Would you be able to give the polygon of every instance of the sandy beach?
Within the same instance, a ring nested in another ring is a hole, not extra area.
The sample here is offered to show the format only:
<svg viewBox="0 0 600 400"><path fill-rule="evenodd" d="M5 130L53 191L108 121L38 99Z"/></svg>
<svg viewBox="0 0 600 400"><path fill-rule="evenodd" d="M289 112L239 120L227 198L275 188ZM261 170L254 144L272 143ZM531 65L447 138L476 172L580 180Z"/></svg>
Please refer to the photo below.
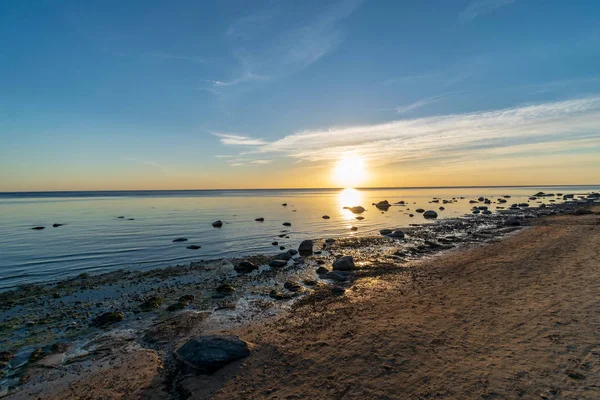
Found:
<svg viewBox="0 0 600 400"><path fill-rule="evenodd" d="M391 263L358 262L353 283L342 296L335 296L324 286L296 302L290 311L224 332L207 332L199 314L182 314L162 322L148 331L146 346L123 333L105 339L105 347L97 346L92 360L56 368L39 366L29 369L29 382L8 398L82 399L148 398L231 399L275 399L310 398L329 399L500 398L595 399L600 397L600 344L598 335L600 291L600 207L593 207L593 214L553 216L530 220L525 228L482 245L474 245L398 266ZM192 336L207 333L233 333L251 344L251 356L228 365L211 375L186 375L178 372L170 352Z"/></svg>

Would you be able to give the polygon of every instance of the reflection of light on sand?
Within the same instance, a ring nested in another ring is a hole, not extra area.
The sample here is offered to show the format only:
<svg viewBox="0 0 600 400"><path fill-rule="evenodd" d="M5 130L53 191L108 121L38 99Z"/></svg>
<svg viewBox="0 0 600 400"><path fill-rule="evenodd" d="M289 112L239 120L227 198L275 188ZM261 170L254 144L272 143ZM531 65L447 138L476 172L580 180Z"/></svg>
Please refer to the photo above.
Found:
<svg viewBox="0 0 600 400"><path fill-rule="evenodd" d="M338 195L339 203L341 208L346 207L351 207L356 206L361 204L363 197L362 193L356 189L348 188L341 191ZM343 210L343 215L346 220L351 220L355 219L356 215L349 210Z"/></svg>

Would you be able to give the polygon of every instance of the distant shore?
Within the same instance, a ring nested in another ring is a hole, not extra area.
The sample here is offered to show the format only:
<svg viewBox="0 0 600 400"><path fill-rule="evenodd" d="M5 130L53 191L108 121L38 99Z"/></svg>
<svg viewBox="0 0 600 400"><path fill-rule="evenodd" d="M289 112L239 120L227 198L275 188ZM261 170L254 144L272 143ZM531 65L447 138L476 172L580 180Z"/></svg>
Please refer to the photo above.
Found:
<svg viewBox="0 0 600 400"><path fill-rule="evenodd" d="M22 352L21 370L14 378L19 380L13 398L22 398L42 392L50 398L65 396L67 386L80 398L170 398L166 388L175 385L181 393L192 393L192 398L273 398L297 393L311 393L314 398L335 398L335 394L345 390L356 390L356 398L378 396L349 378L367 373L363 364L379 374L372 379L383 379L384 376L421 365L414 361L415 352L429 357L437 351L432 344L418 339L416 331L411 345L405 327L413 319L416 329L430 337L436 347L455 342L456 329L443 311L449 307L456 319L471 304L473 315L468 329L477 320L481 325L478 335L492 335L487 324L493 323L476 310L482 300L490 304L494 313L502 313L493 303L506 304L501 299L487 299L484 290L491 289L490 295L501 295L490 288L495 275L502 291L512 291L506 271L498 266L523 265L527 259L536 265L550 260L536 260L539 251L551 248L553 239L557 248L552 254L562 259L564 252L576 262L580 256L571 246L587 255L583 240L587 234L594 240L599 239L596 214L570 215L584 205L557 206L553 209L569 215L520 220L519 224L505 224L507 216L490 219L491 226L481 226L466 219L407 228L410 239L402 245L383 236L339 240L333 244L315 240L316 255L290 261L288 268L293 273L282 276L275 270L261 271L260 275L240 275L229 283L237 291L232 295L213 289L224 282L209 279L205 273L220 268L230 269L242 260L230 259L191 264L190 266L133 273L124 270L99 276L81 276L55 285L30 285L0 297L0 304L6 314L1 330L6 333L5 347L12 342L30 351ZM171 352L184 339L199 333L231 331L256 345L256 350L244 365L227 367L210 378L184 378L174 375ZM350 279L332 283L346 291L344 296L334 296L331 290L332 278L315 276L314 270L320 266L328 267L337 254L353 254L358 268ZM110 328L98 339L98 328L82 326L80 321L92 320L100 310L125 311L126 320ZM182 295L193 295L193 308L187 311L167 311ZM54 350L46 348L32 360L31 352L40 341L50 344L58 338L65 345ZM277 385L282 371L292 368L297 377L287 390ZM348 360L354 360L348 377L338 375L336 365L325 361L325 356L339 360L340 368ZM111 393L88 391L112 375L114 389ZM123 366L119 367L135 371L125 381L108 360L116 357ZM498 243L480 246L479 243L499 241L498 238L519 229L518 225L535 225ZM462 262L474 264L472 275L456 275ZM371 339L390 351L388 356L366 346ZM283 289L284 283L293 280L301 287L296 293ZM48 310L54 304L54 314L46 312L40 322L41 314L26 314L37 308ZM259 371L259 363L278 370L264 376ZM267 256L244 258L258 264L270 262ZM456 247L459 249L431 259L423 257ZM150 302L149 307L155 311L139 310L153 298L158 298L156 306ZM342 343L354 343L357 334L360 339L345 351L339 347ZM312 378L304 368L310 365L317 369ZM441 317L445 322L436 323L435 333L428 325ZM328 365L332 372L329 375L315 366ZM458 230L470 233L465 237L453 239ZM255 390L256 381L270 393ZM47 382L60 377L58 385L53 382L51 392ZM230 382L229 375L234 372L240 378ZM455 284L468 285L455 293ZM528 283L520 282L519 290L525 290ZM395 323L404 327L387 331ZM476 345L466 340L460 347ZM401 347L390 347L402 339ZM419 348L423 346L428 350L422 354ZM380 354L372 360L368 354Z"/></svg>

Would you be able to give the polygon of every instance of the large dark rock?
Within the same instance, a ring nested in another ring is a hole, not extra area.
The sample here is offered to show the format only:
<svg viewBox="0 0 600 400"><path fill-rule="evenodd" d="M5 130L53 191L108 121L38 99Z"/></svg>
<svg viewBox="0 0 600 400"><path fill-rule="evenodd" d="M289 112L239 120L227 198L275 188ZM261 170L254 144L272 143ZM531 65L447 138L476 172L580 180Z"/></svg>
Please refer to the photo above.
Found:
<svg viewBox="0 0 600 400"><path fill-rule="evenodd" d="M400 239L401 239L405 237L405 235L403 231L399 230L396 230L386 236L393 238Z"/></svg>
<svg viewBox="0 0 600 400"><path fill-rule="evenodd" d="M334 261L333 266L333 270L338 271L350 271L354 269L355 267L354 261L352 256L343 256Z"/></svg>
<svg viewBox="0 0 600 400"><path fill-rule="evenodd" d="M287 261L285 260L273 259L269 264L270 267L275 268L281 268L287 266Z"/></svg>
<svg viewBox="0 0 600 400"><path fill-rule="evenodd" d="M386 211L391 207L391 205L386 199L375 204L376 208Z"/></svg>
<svg viewBox="0 0 600 400"><path fill-rule="evenodd" d="M380 234L383 235L388 235L392 233L393 231L390 229L382 229L381 231L380 229Z"/></svg>
<svg viewBox="0 0 600 400"><path fill-rule="evenodd" d="M514 218L508 218L504 223L505 226L520 226L521 224L522 223L518 220Z"/></svg>
<svg viewBox="0 0 600 400"><path fill-rule="evenodd" d="M423 217L433 219L437 218L438 214L433 210L428 210L423 213Z"/></svg>
<svg viewBox="0 0 600 400"><path fill-rule="evenodd" d="M287 252L283 252L283 253L278 254L275 258L279 260L283 260L288 261L292 258L292 255Z"/></svg>
<svg viewBox="0 0 600 400"><path fill-rule="evenodd" d="M306 255L311 255L313 252L313 241L311 240L303 240L299 246L298 250L300 254L301 255L305 256Z"/></svg>
<svg viewBox="0 0 600 400"><path fill-rule="evenodd" d="M350 280L351 274L349 271L333 271L324 275L323 278L331 280L340 282L344 282Z"/></svg>
<svg viewBox="0 0 600 400"><path fill-rule="evenodd" d="M180 366L186 372L207 373L211 373L221 368L230 363L246 357L250 354L250 349L248 343L233 335L209 335L198 337L190 340L174 352L175 359L179 362Z"/></svg>
<svg viewBox="0 0 600 400"><path fill-rule="evenodd" d="M243 261L238 264L239 265L234 266L235 271L239 273L249 273L259 268L257 266L251 262L247 261Z"/></svg>

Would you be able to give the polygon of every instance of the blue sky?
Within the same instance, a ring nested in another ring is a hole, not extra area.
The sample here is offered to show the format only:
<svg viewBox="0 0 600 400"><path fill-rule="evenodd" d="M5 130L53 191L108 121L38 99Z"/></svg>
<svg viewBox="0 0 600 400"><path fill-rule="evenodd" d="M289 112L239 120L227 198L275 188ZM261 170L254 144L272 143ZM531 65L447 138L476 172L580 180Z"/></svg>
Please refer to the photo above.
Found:
<svg viewBox="0 0 600 400"><path fill-rule="evenodd" d="M600 3L592 0L503 0L387 1L383 0L277 1L46 1L5 0L0 5L0 190L28 190L335 186L328 171L346 154L364 158L371 172L368 186L459 184L599 183L600 169ZM577 171L576 175L548 171L549 165Z"/></svg>

